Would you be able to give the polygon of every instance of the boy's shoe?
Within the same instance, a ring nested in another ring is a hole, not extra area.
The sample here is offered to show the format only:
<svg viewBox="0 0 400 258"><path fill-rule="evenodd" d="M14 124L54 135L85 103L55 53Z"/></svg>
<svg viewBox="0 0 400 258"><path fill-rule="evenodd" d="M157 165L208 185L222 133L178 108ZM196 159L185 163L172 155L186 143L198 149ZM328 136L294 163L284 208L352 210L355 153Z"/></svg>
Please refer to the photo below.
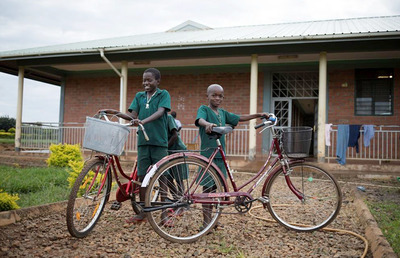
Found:
<svg viewBox="0 0 400 258"><path fill-rule="evenodd" d="M139 213L141 214L138 214L126 220L127 223L133 224L137 224L143 222L145 222L147 219L144 213Z"/></svg>

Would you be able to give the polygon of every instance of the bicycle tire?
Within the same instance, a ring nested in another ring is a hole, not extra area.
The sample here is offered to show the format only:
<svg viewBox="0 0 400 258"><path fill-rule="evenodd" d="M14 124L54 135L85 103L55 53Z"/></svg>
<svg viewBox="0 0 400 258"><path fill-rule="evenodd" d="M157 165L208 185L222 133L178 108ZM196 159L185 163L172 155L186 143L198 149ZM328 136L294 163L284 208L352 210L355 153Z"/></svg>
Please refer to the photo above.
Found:
<svg viewBox="0 0 400 258"><path fill-rule="evenodd" d="M219 174L214 168L210 167L206 175L209 177L203 177L199 183L200 178L195 179L199 172L207 167L207 163L194 157L179 157L160 166L150 181L146 191L145 207L157 207L156 201L162 202L162 206L170 204L181 205L181 207L154 211L147 213L148 220L153 229L162 237L170 241L178 243L187 243L194 242L213 229L216 224L221 213L221 206L217 204L202 204L196 203L196 197L187 193L193 192L196 194L207 192L224 192L225 187L222 182ZM175 187L173 191L172 183ZM183 182L180 185L179 181Z"/></svg>
<svg viewBox="0 0 400 258"><path fill-rule="evenodd" d="M285 176L282 168L275 173L266 183L267 184L263 196L267 198L266 206L270 214L275 220L286 228L301 232L312 231L325 227L333 221L340 211L342 200L342 194L339 186L334 177L324 170L316 166L303 163L301 164L295 164L290 166L290 175L287 175L295 188L299 190L305 198L301 200L291 191L287 184Z"/></svg>
<svg viewBox="0 0 400 258"><path fill-rule="evenodd" d="M109 198L111 187L112 176L110 170L107 174L104 185L100 193L96 198L105 174L107 165L103 159L96 158L88 162L87 162L81 172L78 176L72 188L68 201L66 218L68 231L73 237L82 238L88 235L94 227L99 219L104 208ZM98 169L98 173L96 179L94 179L94 173Z"/></svg>

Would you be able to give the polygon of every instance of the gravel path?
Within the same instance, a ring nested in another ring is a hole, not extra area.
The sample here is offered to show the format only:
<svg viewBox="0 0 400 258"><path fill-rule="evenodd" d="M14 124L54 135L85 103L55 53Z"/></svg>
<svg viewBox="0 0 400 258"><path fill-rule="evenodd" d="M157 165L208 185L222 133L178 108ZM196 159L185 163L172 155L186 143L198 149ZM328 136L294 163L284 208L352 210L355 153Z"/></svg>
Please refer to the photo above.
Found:
<svg viewBox="0 0 400 258"><path fill-rule="evenodd" d="M90 235L83 239L77 239L70 236L67 230L65 219L65 212L61 212L26 220L1 228L0 237L0 257L145 257L189 257L193 256L212 257L360 257L365 249L364 241L352 235L326 231L322 230L310 233L299 233L287 230L276 223L263 221L255 218L249 214L239 215L223 214L220 220L224 228L216 230L194 243L188 244L178 244L169 242L156 234L148 223L133 225L125 223L125 219L133 214L130 205L126 202L119 211L110 210L108 205L100 220ZM365 231L356 215L351 192L357 187L353 184L341 183L344 198L340 214L329 227L349 230L362 235ZM270 218L269 213L261 208L257 208L252 211L255 215ZM239 175L237 181L243 180L249 175ZM373 257L369 252L366 257Z"/></svg>

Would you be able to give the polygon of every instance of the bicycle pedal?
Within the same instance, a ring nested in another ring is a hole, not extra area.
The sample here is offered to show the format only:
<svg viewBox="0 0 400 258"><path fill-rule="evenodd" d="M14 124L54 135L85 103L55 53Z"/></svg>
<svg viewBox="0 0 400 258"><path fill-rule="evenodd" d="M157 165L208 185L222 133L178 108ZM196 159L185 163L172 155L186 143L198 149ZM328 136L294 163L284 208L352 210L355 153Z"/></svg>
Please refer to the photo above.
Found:
<svg viewBox="0 0 400 258"><path fill-rule="evenodd" d="M116 201L113 201L115 202L111 205L110 209L111 207L111 210L119 210L121 208L122 204L120 202Z"/></svg>
<svg viewBox="0 0 400 258"><path fill-rule="evenodd" d="M264 204L268 203L269 201L268 197L260 197L258 198L256 199Z"/></svg>

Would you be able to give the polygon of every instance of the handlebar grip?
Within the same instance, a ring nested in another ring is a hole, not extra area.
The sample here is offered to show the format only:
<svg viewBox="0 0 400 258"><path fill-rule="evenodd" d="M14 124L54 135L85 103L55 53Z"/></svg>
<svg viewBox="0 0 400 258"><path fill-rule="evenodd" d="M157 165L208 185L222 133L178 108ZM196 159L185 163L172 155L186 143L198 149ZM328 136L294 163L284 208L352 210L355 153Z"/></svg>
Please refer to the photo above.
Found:
<svg viewBox="0 0 400 258"><path fill-rule="evenodd" d="M264 126L265 124L265 122L261 123L255 126L254 128L257 129Z"/></svg>
<svg viewBox="0 0 400 258"><path fill-rule="evenodd" d="M145 130L143 125L141 124L139 124L139 128L140 127L142 132L143 132L145 140L148 141L149 141L149 138Z"/></svg>

